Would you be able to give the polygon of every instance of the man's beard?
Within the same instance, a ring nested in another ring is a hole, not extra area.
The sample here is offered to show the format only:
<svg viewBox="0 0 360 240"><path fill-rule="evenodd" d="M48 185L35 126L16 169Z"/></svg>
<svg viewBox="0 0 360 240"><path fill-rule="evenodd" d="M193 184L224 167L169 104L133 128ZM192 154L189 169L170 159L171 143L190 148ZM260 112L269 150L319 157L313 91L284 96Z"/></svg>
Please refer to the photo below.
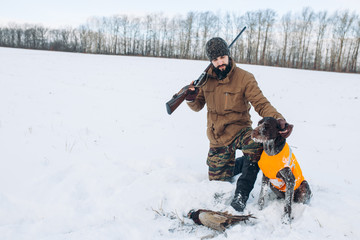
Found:
<svg viewBox="0 0 360 240"><path fill-rule="evenodd" d="M229 61L229 64L224 64L219 66L215 68L214 67L214 72L215 72L219 79L220 80L222 80L226 78L228 73L230 72L231 68L231 61ZM226 66L226 68L224 70L220 70L220 66L221 68L222 66Z"/></svg>

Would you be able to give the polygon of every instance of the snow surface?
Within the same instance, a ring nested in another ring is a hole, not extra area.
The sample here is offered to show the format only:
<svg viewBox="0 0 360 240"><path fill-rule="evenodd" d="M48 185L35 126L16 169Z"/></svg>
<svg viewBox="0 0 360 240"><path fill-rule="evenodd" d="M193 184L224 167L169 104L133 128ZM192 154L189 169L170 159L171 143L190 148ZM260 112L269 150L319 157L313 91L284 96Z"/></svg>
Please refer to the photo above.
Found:
<svg viewBox="0 0 360 240"><path fill-rule="evenodd" d="M182 87L198 77L209 62L153 58L93 55L0 48L0 239L39 239L43 240L84 239L199 239L214 232L208 228L195 225L191 220L184 217L190 209L202 208L237 213L229 206L236 183L208 182L206 161L208 142L206 135L206 110L194 113L184 103L169 117L164 104ZM263 92L271 102L295 127L288 141L293 150L312 189L313 195L310 205L293 204L294 219L291 225L281 225L281 217L284 202L269 194L264 210L258 211L257 201L260 190L261 172L251 194L245 213L251 213L258 218L246 224L236 225L213 239L360 239L360 230L357 226L360 214L360 184L357 178L360 161L357 151L359 135L360 109L360 75L309 71L247 65L239 66L255 75ZM252 111L253 126L261 119Z"/></svg>

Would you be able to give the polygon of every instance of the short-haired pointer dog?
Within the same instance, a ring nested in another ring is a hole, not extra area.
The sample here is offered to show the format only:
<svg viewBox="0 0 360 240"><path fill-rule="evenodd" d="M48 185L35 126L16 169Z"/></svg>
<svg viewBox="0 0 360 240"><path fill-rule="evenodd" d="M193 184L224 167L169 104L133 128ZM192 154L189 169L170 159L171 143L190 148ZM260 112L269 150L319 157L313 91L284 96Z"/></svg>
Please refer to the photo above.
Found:
<svg viewBox="0 0 360 240"><path fill-rule="evenodd" d="M308 203L312 195L308 182L304 178L300 167L290 147L286 142L286 139L280 135L281 130L278 121L274 118L270 117L266 117L259 121L258 125L252 132L252 138L257 142L262 142L264 149L258 164L263 173L262 185L258 202L260 210L264 207L264 199L266 194L267 186L269 186L278 197L285 198L285 203L283 219L283 223L290 223L291 219L292 201L300 203ZM286 127L293 127L292 124Z"/></svg>

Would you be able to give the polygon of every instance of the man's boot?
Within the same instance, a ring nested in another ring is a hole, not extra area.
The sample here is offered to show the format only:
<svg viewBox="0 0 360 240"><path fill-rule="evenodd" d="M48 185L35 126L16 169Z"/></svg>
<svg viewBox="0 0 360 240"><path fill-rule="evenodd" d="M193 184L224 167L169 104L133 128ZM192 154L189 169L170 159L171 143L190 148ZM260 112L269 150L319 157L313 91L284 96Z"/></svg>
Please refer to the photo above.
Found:
<svg viewBox="0 0 360 240"><path fill-rule="evenodd" d="M250 193L253 188L259 169L258 164L250 161L248 157L244 157L241 171L242 173L238 179L234 197L231 203L231 206L236 210L240 212L242 212L244 209Z"/></svg>
<svg viewBox="0 0 360 240"><path fill-rule="evenodd" d="M246 202L248 198L248 196L242 196L242 194L240 193L236 193L231 203L231 205L235 210L239 212L243 212L243 210L244 210L246 206Z"/></svg>

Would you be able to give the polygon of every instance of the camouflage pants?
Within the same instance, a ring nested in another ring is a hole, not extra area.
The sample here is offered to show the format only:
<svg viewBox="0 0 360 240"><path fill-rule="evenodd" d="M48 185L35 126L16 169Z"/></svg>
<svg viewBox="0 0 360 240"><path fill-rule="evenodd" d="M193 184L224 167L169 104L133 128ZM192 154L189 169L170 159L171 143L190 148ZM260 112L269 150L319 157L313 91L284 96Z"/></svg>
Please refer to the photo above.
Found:
<svg viewBox="0 0 360 240"><path fill-rule="evenodd" d="M251 134L252 128L248 127L241 130L231 144L227 146L215 148L210 148L208 155L207 162L208 167L209 165L209 180L230 181L234 175L235 159L235 153L236 149L242 150L243 154L246 158L246 164L243 165L247 168L250 166L255 169L253 171L255 175L255 182L258 169L257 162L259 161L263 148L262 144L254 142L251 138Z"/></svg>

